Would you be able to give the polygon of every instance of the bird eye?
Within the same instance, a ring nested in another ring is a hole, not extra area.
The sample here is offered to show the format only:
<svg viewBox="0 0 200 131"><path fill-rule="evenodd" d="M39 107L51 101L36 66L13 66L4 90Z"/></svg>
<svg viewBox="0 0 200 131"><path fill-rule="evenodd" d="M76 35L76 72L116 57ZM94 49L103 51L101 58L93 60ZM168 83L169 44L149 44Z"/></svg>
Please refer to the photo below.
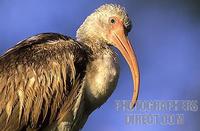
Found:
<svg viewBox="0 0 200 131"><path fill-rule="evenodd" d="M113 25L115 23L115 19L111 19L110 21Z"/></svg>

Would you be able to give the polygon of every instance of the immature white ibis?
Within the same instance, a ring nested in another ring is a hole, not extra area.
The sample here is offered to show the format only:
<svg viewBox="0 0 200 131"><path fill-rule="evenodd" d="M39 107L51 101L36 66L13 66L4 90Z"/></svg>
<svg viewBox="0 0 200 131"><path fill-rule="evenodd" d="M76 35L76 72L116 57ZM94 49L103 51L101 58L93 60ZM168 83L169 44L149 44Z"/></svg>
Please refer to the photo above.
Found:
<svg viewBox="0 0 200 131"><path fill-rule="evenodd" d="M119 65L116 53L112 50L112 46L116 47L122 53L130 67L134 82L134 88L132 102L131 101L132 108L135 104L138 96L139 88L139 71L135 54L127 37L128 33L131 29L131 22L124 8L118 5L106 4L97 9L94 13L87 17L85 21L77 31L77 39L75 40L69 37L60 34L52 33L45 33L34 36L20 42L0 57L0 129L12 131L17 130L63 130L76 131L82 128L90 114L107 100L116 87L119 75Z"/></svg>

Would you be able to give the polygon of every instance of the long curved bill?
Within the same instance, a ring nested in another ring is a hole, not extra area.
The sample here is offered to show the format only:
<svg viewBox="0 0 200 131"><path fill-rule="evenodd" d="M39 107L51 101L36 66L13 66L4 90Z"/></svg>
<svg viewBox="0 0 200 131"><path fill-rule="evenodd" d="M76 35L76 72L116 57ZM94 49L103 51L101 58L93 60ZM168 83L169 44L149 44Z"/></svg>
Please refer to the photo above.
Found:
<svg viewBox="0 0 200 131"><path fill-rule="evenodd" d="M113 32L112 39L115 44L115 45L120 51L126 60L130 68L132 74L133 82L134 80L134 85L133 94L130 106L132 109L135 105L138 97L139 92L140 80L140 75L138 66L137 61L137 59L134 51L128 38L125 34L123 29L121 30L116 30Z"/></svg>

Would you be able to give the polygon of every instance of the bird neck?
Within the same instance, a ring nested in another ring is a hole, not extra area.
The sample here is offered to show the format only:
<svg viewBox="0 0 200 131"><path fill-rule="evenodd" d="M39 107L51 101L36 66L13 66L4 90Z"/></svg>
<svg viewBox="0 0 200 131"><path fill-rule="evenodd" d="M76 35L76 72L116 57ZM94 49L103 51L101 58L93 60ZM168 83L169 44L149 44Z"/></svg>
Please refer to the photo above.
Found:
<svg viewBox="0 0 200 131"><path fill-rule="evenodd" d="M104 39L102 35L104 33L102 33L103 31L101 27L97 21L96 23L98 16L97 18L98 13L94 13L92 14L86 18L86 19L83 23L78 29L76 32L76 37L77 41L78 41L85 44L86 45L91 48L92 51L97 52L97 51L105 48L109 45L105 44L107 43ZM91 29L91 25L93 26Z"/></svg>
<svg viewBox="0 0 200 131"><path fill-rule="evenodd" d="M102 40L91 38L86 38L82 39L77 39L77 41L85 45L90 48L90 49L93 53L94 54L100 53L106 49L107 50L113 50L108 46L110 45L106 44L106 42Z"/></svg>

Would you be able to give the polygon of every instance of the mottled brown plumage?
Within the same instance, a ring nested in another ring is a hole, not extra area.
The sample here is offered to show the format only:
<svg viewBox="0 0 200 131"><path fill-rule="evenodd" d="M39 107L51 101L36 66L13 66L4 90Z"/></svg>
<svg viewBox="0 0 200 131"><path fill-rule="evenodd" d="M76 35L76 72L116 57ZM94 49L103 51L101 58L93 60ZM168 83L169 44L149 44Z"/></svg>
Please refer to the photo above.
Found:
<svg viewBox="0 0 200 131"><path fill-rule="evenodd" d="M28 39L21 42L5 54L0 58L0 114L1 112L0 121L0 129L6 129L10 130L17 129L21 129L25 126L30 124L32 128L38 128L44 126L43 123L50 124L55 121L58 114L64 102L68 99L67 97L73 89L73 85L77 82L81 82L85 73L86 63L88 62L87 47L82 45L70 38L59 34L49 33L34 36Z"/></svg>
<svg viewBox="0 0 200 131"><path fill-rule="evenodd" d="M77 31L77 41L71 38L60 34L52 33L45 33L33 36L20 42L0 57L0 129L8 131L19 130L73 131L77 131L82 128L91 113L100 106L105 103L116 87L119 75L119 65L117 56L111 47L111 45L118 48L129 64L134 80L134 94L132 100L132 106L134 106L138 96L139 86L139 71L135 54L127 37L128 33L131 29L131 22L124 8L118 5L107 4L102 6L89 16Z"/></svg>

